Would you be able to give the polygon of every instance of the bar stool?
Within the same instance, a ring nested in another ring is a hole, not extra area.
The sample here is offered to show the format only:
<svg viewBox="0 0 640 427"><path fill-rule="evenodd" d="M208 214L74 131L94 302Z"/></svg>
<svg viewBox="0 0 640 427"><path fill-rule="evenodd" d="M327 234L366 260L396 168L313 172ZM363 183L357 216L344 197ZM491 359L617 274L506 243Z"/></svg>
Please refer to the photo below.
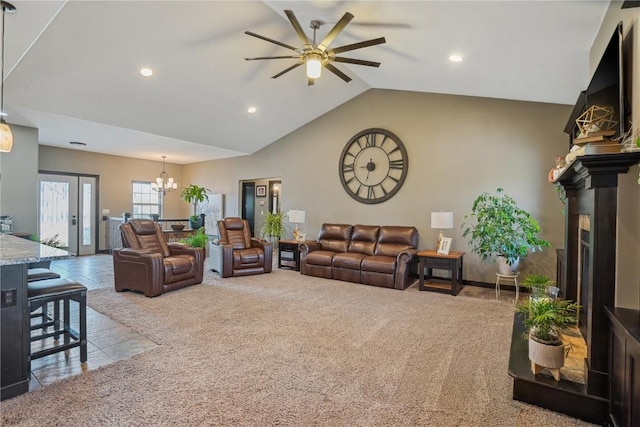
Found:
<svg viewBox="0 0 640 427"><path fill-rule="evenodd" d="M47 268L29 268L27 271L27 281L31 282L43 280L60 278L61 276ZM54 323L53 318L48 313L48 304L41 307L41 313L31 313L30 318L32 319L37 318L41 318L41 323L37 325L32 325L31 330L45 328L53 325ZM55 306L54 310L57 308L59 312L59 306Z"/></svg>
<svg viewBox="0 0 640 427"><path fill-rule="evenodd" d="M59 274L54 272L49 269L45 268L29 268L27 271L27 276L28 282L50 279L56 279L61 277Z"/></svg>
<svg viewBox="0 0 640 427"><path fill-rule="evenodd" d="M82 364L87 361L86 316L86 287L78 282L62 278L33 281L28 283L28 307L30 314L41 308L44 313L36 316L47 316L48 320L36 325L31 326L31 331L41 330L40 334L32 332L30 338L31 342L43 340L50 337L55 339L54 345L31 353L30 361L39 358L62 351L69 355L68 350L80 346L80 359ZM71 327L70 307L72 300L79 304L79 332ZM48 303L54 303L54 313L51 319L47 312ZM57 342L60 335L64 335L62 344ZM47 331L48 327L53 325L53 331ZM60 308L61 302L63 306L62 314Z"/></svg>
<svg viewBox="0 0 640 427"><path fill-rule="evenodd" d="M517 303L519 296L519 288L517 280L519 273L511 275L502 274L500 273L496 273L496 289L495 287L496 294L496 298L499 299L500 293L500 281L511 281L515 287L516 293L515 302Z"/></svg>

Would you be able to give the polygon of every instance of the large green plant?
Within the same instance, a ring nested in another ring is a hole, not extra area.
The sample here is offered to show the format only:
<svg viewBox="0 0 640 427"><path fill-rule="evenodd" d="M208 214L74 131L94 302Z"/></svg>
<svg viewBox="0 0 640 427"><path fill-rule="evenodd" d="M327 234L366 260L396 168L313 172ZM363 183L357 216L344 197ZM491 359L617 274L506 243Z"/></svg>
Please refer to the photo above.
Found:
<svg viewBox="0 0 640 427"><path fill-rule="evenodd" d="M469 243L473 252L480 256L481 260L484 261L498 255L504 256L508 264L512 264L519 258L525 257L531 251L542 250L542 247L549 247L550 243L538 237L541 230L537 221L526 211L518 207L516 201L504 192L503 188L498 188L495 195L486 192L477 197L473 204L471 213L464 217L466 221L462 225L463 237L470 237Z"/></svg>
<svg viewBox="0 0 640 427"><path fill-rule="evenodd" d="M523 323L529 334L534 340L548 344L557 345L562 342L562 334L569 328L576 325L577 319L578 303L568 300L545 298L531 298L523 302L518 304L517 309L523 316Z"/></svg>
<svg viewBox="0 0 640 427"><path fill-rule="evenodd" d="M203 201L208 200L207 189L203 187L193 184L191 184L182 190L180 195L182 199L189 203L193 204L193 211L192 218L195 217L197 218L197 214L196 212L198 203L202 203Z"/></svg>
<svg viewBox="0 0 640 427"><path fill-rule="evenodd" d="M521 283L521 285L530 290L532 295L536 297L540 297L545 296L547 287L555 285L555 281L551 280L548 276L541 274L531 274L524 279Z"/></svg>
<svg viewBox="0 0 640 427"><path fill-rule="evenodd" d="M205 248L208 240L208 236L204 232L204 227L200 227L195 233L184 239L180 242L193 247L198 247Z"/></svg>
<svg viewBox="0 0 640 427"><path fill-rule="evenodd" d="M258 232L259 236L270 241L274 247L277 241L285 236L287 231L287 226L285 220L286 215L282 212L279 211L275 213L268 212L265 217L263 222L260 225Z"/></svg>

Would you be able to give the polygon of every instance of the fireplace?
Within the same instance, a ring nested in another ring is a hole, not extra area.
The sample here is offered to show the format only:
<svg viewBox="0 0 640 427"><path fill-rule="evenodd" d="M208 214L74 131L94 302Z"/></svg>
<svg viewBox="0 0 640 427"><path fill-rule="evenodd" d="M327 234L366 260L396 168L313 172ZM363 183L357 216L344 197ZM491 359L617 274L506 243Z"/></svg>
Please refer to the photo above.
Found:
<svg viewBox="0 0 640 427"><path fill-rule="evenodd" d="M590 256L590 248L589 237L590 231L581 227L580 229L578 269L579 274L578 279L578 301L580 305L579 316L579 328L584 338L586 339L588 334L588 320L590 287L589 278L590 264L589 260Z"/></svg>

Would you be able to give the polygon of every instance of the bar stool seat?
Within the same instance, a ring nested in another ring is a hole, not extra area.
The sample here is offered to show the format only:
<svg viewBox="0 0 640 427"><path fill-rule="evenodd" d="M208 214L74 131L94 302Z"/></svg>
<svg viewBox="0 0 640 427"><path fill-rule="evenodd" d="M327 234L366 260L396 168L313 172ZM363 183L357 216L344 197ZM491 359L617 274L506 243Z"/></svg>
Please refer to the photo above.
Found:
<svg viewBox="0 0 640 427"><path fill-rule="evenodd" d="M30 361L39 358L62 351L66 352L67 357L71 348L80 347L80 359L82 364L87 361L86 316L86 287L78 282L63 278L56 278L28 282L28 305L30 313L42 309L43 322L31 326L32 333L30 338L31 342L43 340L50 337L54 337L55 341L53 345L37 351L32 351ZM79 332L71 327L70 306L71 301L77 302L79 306ZM54 304L54 313L52 318L46 313L49 302ZM59 335L63 335L63 343L58 343ZM62 314L60 308L61 302L63 307ZM50 326L54 327L52 331L48 330ZM45 314L49 320L44 320ZM42 331L37 334L37 330Z"/></svg>
<svg viewBox="0 0 640 427"><path fill-rule="evenodd" d="M519 288L517 280L519 273L511 275L502 274L500 273L496 273L496 289L495 287L496 295L497 300L500 295L500 282L505 281L511 281L515 287L516 296L515 297L515 303L517 303L519 296Z"/></svg>
<svg viewBox="0 0 640 427"><path fill-rule="evenodd" d="M61 277L59 274L54 272L49 269L45 268L29 268L27 272L27 276L28 282L50 279L56 279Z"/></svg>

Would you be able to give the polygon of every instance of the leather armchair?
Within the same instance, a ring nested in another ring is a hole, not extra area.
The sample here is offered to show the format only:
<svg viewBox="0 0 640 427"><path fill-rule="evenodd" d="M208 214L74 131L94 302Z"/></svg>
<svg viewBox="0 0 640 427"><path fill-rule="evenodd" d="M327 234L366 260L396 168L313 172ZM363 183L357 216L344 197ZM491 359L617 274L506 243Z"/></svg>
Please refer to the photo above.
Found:
<svg viewBox="0 0 640 427"><path fill-rule="evenodd" d="M220 239L212 244L212 258L219 261L213 263L219 267L220 277L241 276L272 272L272 247L270 243L264 240L251 237L249 225L246 220L236 217L229 217L217 222Z"/></svg>
<svg viewBox="0 0 640 427"><path fill-rule="evenodd" d="M148 297L154 297L166 292L201 283L203 280L205 252L203 248L195 248L179 243L168 243L160 226L153 221L144 219L134 219L120 225L123 247L113 251L115 289L119 292L126 290L134 290L142 292Z"/></svg>

